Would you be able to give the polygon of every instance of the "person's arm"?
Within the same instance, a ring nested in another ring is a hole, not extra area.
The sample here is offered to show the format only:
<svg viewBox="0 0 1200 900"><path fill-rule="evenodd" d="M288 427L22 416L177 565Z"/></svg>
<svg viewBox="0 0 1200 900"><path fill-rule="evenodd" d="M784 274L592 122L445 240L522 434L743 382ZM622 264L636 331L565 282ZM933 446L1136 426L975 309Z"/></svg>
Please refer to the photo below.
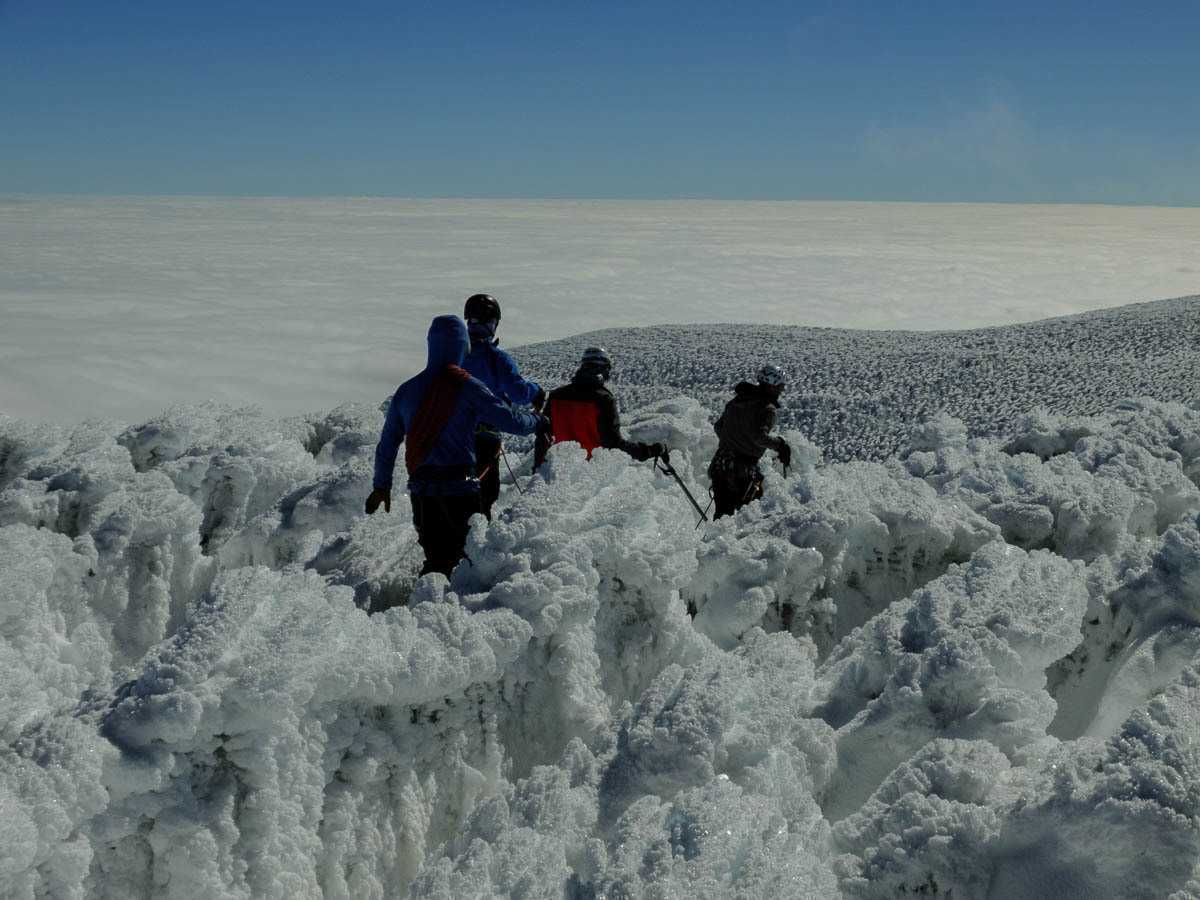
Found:
<svg viewBox="0 0 1200 900"><path fill-rule="evenodd" d="M394 469L399 448L405 437L404 423L400 413L401 391L397 390L389 404L380 438L376 449L373 482L373 490L367 501L366 510L368 514L373 514L380 504L384 505L385 511L390 512L390 498Z"/></svg>
<svg viewBox="0 0 1200 900"><path fill-rule="evenodd" d="M597 393L594 401L597 407L597 424L602 447L610 449L623 449L624 440L621 434L619 414L615 398L612 394L601 388Z"/></svg>
<svg viewBox="0 0 1200 900"><path fill-rule="evenodd" d="M666 455L665 445L628 441L621 434L618 408L614 395L605 391L597 400L598 410L598 424L602 446L609 449L620 449L636 460L644 461Z"/></svg>
<svg viewBox="0 0 1200 900"><path fill-rule="evenodd" d="M519 406L533 406L539 395L544 398L544 392L539 385L526 379L520 374L516 363L509 354L502 350L494 349L495 370L499 392L512 403Z"/></svg>
<svg viewBox="0 0 1200 900"><path fill-rule="evenodd" d="M539 468L545 460L552 444L552 432L549 428L545 428L538 431L535 443L534 469Z"/></svg>
<svg viewBox="0 0 1200 900"><path fill-rule="evenodd" d="M752 443L761 450L773 450L778 451L781 442L780 438L770 435L776 423L776 415L774 407L770 405L765 405L757 417L754 430L749 436Z"/></svg>
<svg viewBox="0 0 1200 900"><path fill-rule="evenodd" d="M393 474L399 448L405 437L404 423L400 413L401 392L398 390L393 396L388 408L380 439L376 448L373 487L380 489L390 489L393 482Z"/></svg>
<svg viewBox="0 0 1200 900"><path fill-rule="evenodd" d="M480 421L503 432L518 435L530 435L537 431L543 420L540 415L516 409L504 403L479 381L472 379L463 386L463 397Z"/></svg>
<svg viewBox="0 0 1200 900"><path fill-rule="evenodd" d="M778 419L774 407L769 405L765 410L760 430L755 436L756 443L765 450L769 449L774 451L778 456L782 464L786 467L790 465L791 457L791 447L780 435L770 435Z"/></svg>

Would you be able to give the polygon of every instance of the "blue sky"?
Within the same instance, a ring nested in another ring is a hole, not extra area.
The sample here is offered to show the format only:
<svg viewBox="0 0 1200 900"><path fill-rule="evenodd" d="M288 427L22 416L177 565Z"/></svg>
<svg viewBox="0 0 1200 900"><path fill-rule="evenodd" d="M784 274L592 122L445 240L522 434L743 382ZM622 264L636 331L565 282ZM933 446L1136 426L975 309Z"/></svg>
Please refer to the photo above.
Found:
<svg viewBox="0 0 1200 900"><path fill-rule="evenodd" d="M1028 2L760 2L687 4L534 2L327 2L123 0L0 0L0 192L282 195L374 195L415 197L821 199L1147 203L1200 206L1200 3Z"/></svg>

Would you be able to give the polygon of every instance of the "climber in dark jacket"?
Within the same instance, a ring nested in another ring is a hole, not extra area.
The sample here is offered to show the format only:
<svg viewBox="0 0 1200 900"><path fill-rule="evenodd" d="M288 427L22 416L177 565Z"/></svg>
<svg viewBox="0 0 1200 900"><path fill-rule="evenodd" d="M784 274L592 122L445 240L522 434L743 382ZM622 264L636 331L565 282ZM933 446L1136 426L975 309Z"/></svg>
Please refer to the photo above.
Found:
<svg viewBox="0 0 1200 900"><path fill-rule="evenodd" d="M366 514L373 514L381 504L390 513L393 472L400 444L406 442L405 462L414 523L426 560L421 574L436 571L448 576L463 555L470 517L481 511L479 483L475 476L475 433L481 422L505 432L528 436L541 428L541 415L513 410L461 367L468 349L468 332L463 320L451 315L434 318L428 333L428 364L423 371L400 386L390 402L380 440L376 450L373 489L366 502Z"/></svg>
<svg viewBox="0 0 1200 900"><path fill-rule="evenodd" d="M776 412L784 386L784 373L775 365L766 365L759 371L757 384L743 382L736 385L734 398L729 401L714 427L719 439L718 449L708 469L713 492L716 518L731 514L741 507L762 496L764 476L758 464L766 450L774 450L785 467L791 463L791 448L782 438L770 434L776 423Z"/></svg>
<svg viewBox="0 0 1200 900"><path fill-rule="evenodd" d="M640 461L656 458L667 458L668 450L664 444L627 441L621 433L616 399L605 385L611 375L612 359L603 348L592 347L585 350L578 370L571 382L551 392L547 402L549 432L539 432L536 450L536 465L540 466L552 444L570 441L578 443L586 450L589 460L596 447L619 449Z"/></svg>
<svg viewBox="0 0 1200 900"><path fill-rule="evenodd" d="M511 405L529 407L540 413L545 400L545 393L539 385L522 377L513 358L498 346L496 334L501 318L500 304L489 294L474 294L466 300L464 312L470 339L470 349L462 368L482 382L498 397ZM500 493L500 460L502 444L499 432L482 422L476 436L476 475L480 483L481 511L490 520L492 508Z"/></svg>

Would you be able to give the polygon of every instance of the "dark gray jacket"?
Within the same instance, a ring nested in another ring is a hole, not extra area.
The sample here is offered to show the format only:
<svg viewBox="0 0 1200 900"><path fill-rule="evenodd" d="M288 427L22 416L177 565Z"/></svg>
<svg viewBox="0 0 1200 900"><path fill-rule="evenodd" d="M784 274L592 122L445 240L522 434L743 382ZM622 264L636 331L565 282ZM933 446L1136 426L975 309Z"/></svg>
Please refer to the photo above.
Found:
<svg viewBox="0 0 1200 900"><path fill-rule="evenodd" d="M781 438L770 434L776 423L777 400L759 385L743 382L736 385L734 398L728 402L722 414L714 426L719 439L718 454L732 455L742 461L757 463L768 449L778 452L784 443Z"/></svg>

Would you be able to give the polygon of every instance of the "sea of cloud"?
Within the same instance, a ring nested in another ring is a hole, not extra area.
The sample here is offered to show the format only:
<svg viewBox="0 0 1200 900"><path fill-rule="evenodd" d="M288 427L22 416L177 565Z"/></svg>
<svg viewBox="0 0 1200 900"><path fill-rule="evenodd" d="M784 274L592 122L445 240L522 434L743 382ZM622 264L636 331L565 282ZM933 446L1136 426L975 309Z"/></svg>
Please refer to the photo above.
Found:
<svg viewBox="0 0 1200 900"><path fill-rule="evenodd" d="M298 414L355 399L372 403L421 366L425 326L433 315L457 311L468 293L490 291L505 303L504 339L510 347L603 328L697 322L732 322L870 329L950 329L1009 324L1200 291L1200 209L942 204L521 202L0 197L0 413L67 424L95 414L135 423L173 402L258 404L276 414Z"/></svg>
<svg viewBox="0 0 1200 900"><path fill-rule="evenodd" d="M381 413L374 402L288 419L213 404L175 407L135 427L101 420L68 427L0 417L0 896L25 897L896 897L1200 897L1200 413L1187 404L1128 399L1090 417L1031 412L1002 436L970 437L966 423L945 414L914 424L905 447L885 461L831 462L797 430L792 471L769 464L765 498L734 517L699 527L676 483L618 452L555 448L544 470L506 490L494 523L477 520L454 578L415 578L420 552L404 500L388 515L362 516ZM631 437L670 442L683 479L705 498L704 469L714 447L708 408L685 392L628 411ZM638 333L617 350L634 357Z"/></svg>

